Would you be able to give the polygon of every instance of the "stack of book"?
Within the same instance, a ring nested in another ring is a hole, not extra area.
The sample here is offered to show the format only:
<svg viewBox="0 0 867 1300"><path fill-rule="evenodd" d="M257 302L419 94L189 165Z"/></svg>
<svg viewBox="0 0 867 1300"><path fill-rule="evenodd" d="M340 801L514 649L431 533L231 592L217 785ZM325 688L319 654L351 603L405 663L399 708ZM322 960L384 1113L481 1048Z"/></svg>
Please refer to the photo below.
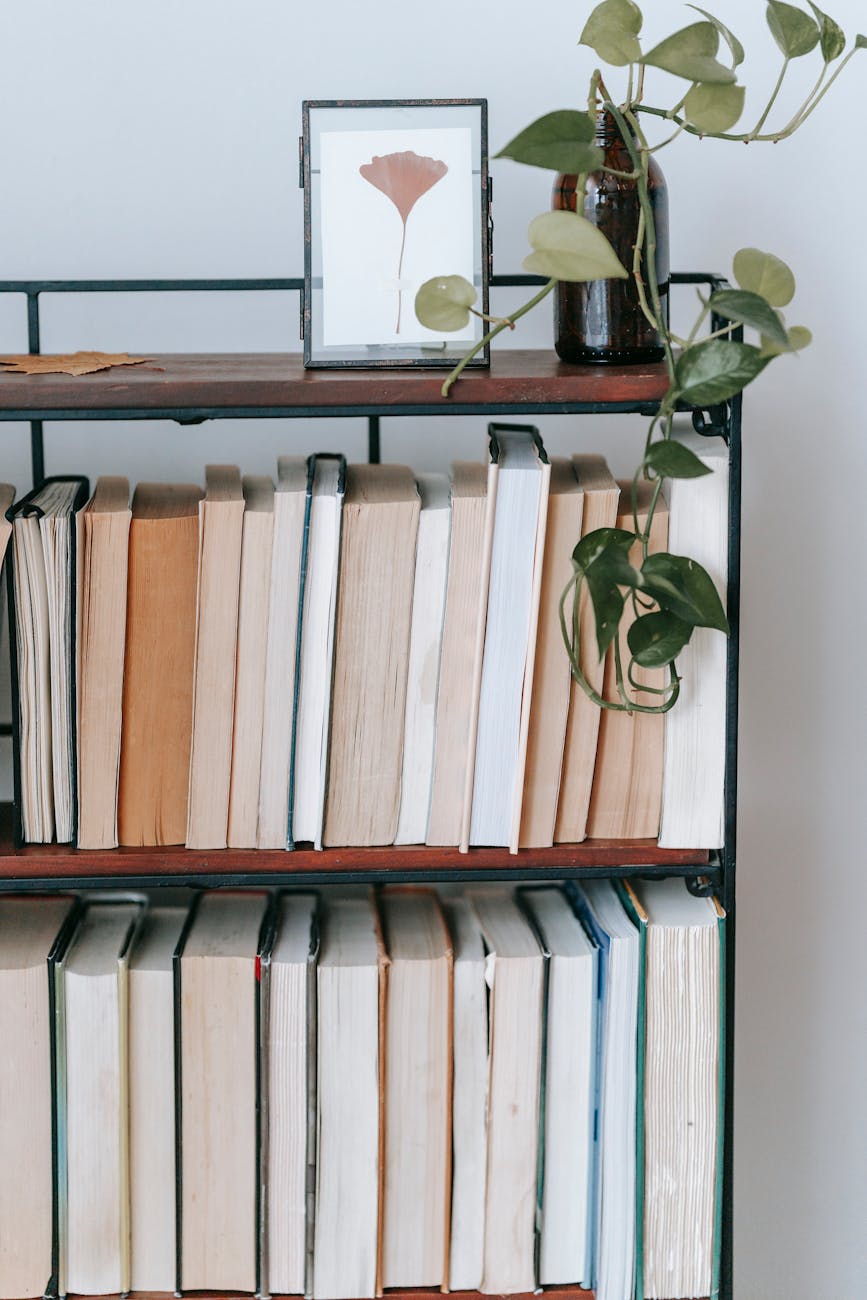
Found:
<svg viewBox="0 0 867 1300"><path fill-rule="evenodd" d="M139 483L131 500L127 480L101 477L92 496L81 478L50 479L8 510L13 540L9 585L17 629L13 641L19 839L30 842L75 842L80 848L181 844L193 849L412 844L541 848L557 842L658 837L662 847L717 848L722 841L726 644L721 634L699 629L682 657L682 697L668 716L601 712L573 682L561 634L559 603L578 538L603 526L633 527L631 503L598 455L548 461L536 429L491 425L487 464L456 462L448 478L393 465L346 465L340 456L281 457L276 478L242 477L235 466L208 466L204 486ZM725 595L727 452L720 439L694 439L693 446L714 474L675 482L655 513L649 548L691 555L705 565ZM613 652L601 663L596 652L592 608L584 601L581 654L585 675L597 691L616 699ZM642 688L658 688L660 672L638 672ZM639 521L649 497L639 492Z"/></svg>
<svg viewBox="0 0 867 1300"><path fill-rule="evenodd" d="M355 893L206 892L189 908L155 906L133 895L84 902L70 897L7 898L0 905L0 1159L14 1175L0 1182L0 1297L41 1296L56 1259L59 1295L176 1290L304 1294L318 1300L361 1300L391 1288L439 1288L502 1295L558 1284L593 1285L599 1300L713 1295L719 1254L721 1123L723 913L713 899L693 897L679 879L629 886L600 881L566 887L481 888L439 896L431 889L398 887Z"/></svg>

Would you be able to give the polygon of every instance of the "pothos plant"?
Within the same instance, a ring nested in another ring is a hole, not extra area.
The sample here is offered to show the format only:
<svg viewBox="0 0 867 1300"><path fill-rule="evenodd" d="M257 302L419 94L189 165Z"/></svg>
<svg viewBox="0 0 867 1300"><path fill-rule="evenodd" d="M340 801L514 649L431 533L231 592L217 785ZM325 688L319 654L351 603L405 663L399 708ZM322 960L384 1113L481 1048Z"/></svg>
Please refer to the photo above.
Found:
<svg viewBox="0 0 867 1300"><path fill-rule="evenodd" d="M780 258L753 248L741 249L733 258L736 287L701 296L697 318L687 338L669 328L656 277L656 232L648 182L649 157L684 133L742 143L777 142L790 136L807 120L867 37L858 35L850 45L839 24L808 0L810 12L778 0L767 0L766 22L782 56L780 74L752 129L735 133L745 107L745 90L737 76L746 54L739 39L714 15L690 4L701 17L644 52L640 41L644 15L635 0L604 0L591 11L579 40L607 64L625 72L625 88L616 96L598 68L590 79L586 111L562 110L544 115L516 136L497 156L577 177L578 209L590 173L605 169L603 151L594 144L596 112L609 111L628 151L632 172L620 173L637 184L639 212L632 265L624 268L605 236L579 212L547 211L531 221L525 270L548 277L540 291L507 318L483 317L492 327L450 373L441 389L445 398L471 357L550 294L558 282L634 277L641 309L662 342L670 386L648 428L644 454L632 480L632 530L606 527L587 534L573 549L571 579L560 600L561 627L574 678L600 707L629 712L664 713L675 704L681 687L676 660L698 626L729 632L725 613L712 578L695 560L665 552L648 553L653 515L666 479L697 477L711 472L687 446L671 438L677 407L709 407L731 401L779 355L806 347L812 338L804 326L787 327L782 312L795 295L795 276ZM421 323L440 332L464 328L476 310L474 286L458 275L443 275L421 285L414 304ZM618 699L604 699L587 680L580 658L580 624L589 599L600 660L613 643ZM790 120L771 128L769 120L792 62L816 53L821 61L819 77ZM646 102L646 70L659 69L680 80L682 93L670 107ZM675 128L661 143L649 144L641 121L661 118ZM668 669L665 687L651 687L636 679L636 669ZM629 661L623 669L619 627L629 607L632 617L627 634ZM638 516L638 486L642 478L652 483L649 507ZM757 338L750 343L731 337L734 326L747 327ZM705 333L708 319L725 321L724 327Z"/></svg>

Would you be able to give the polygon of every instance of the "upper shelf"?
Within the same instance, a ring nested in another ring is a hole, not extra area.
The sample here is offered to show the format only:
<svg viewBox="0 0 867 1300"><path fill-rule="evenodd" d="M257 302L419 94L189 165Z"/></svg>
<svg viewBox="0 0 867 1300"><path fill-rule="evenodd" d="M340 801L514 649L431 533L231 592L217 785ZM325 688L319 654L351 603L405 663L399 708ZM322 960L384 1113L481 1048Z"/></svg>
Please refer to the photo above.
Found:
<svg viewBox="0 0 867 1300"><path fill-rule="evenodd" d="M607 365L572 366L560 363L553 350L502 350L493 353L490 369L467 369L444 400L440 392L447 370L304 369L300 353L190 354L157 355L143 365L120 367L80 377L57 374L24 375L0 372L0 419L160 418L192 420L235 416L429 414L587 413L597 411L652 411L668 388L665 364L621 366Z"/></svg>

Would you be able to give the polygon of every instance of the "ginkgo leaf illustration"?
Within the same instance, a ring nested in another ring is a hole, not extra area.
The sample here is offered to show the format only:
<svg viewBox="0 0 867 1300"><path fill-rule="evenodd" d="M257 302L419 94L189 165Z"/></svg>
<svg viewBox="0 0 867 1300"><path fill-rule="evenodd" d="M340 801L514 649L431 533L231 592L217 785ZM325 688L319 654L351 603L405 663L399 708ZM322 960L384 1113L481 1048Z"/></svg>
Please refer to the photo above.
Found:
<svg viewBox="0 0 867 1300"><path fill-rule="evenodd" d="M359 173L369 183L391 200L400 215L402 223L402 235L398 267L398 281L402 273L408 218L419 199L441 180L448 171L447 164L441 160L417 155L414 151L409 150L381 156L374 156L371 162L359 166ZM400 333L401 317L401 291L398 287L398 307L396 333Z"/></svg>
<svg viewBox="0 0 867 1300"><path fill-rule="evenodd" d="M7 369L1 373L36 374L62 373L74 376L85 375L116 366L139 365L153 359L144 357L132 357L128 354L113 354L80 351L73 354L53 355L13 355L0 357L0 364Z"/></svg>

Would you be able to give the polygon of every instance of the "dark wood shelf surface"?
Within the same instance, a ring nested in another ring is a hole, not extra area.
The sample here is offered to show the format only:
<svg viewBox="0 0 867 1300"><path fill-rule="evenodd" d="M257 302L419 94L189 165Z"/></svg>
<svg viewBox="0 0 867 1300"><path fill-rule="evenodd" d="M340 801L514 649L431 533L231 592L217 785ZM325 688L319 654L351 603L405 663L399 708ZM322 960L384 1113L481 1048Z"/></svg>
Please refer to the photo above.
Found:
<svg viewBox="0 0 867 1300"><path fill-rule="evenodd" d="M446 371L413 368L373 370L345 369L305 370L300 353L200 354L168 354L155 356L144 365L119 367L80 377L57 374L21 375L0 370L0 418L10 418L11 413L65 412L65 418L75 418L73 412L149 412L218 409L228 412L256 409L292 410L316 408L325 414L347 408L364 408L373 414L421 406L441 408L444 414L482 407L495 413L498 407L557 408L563 413L590 406L616 409L657 403L668 387L665 364L573 366L559 362L553 350L501 350L494 352L490 369L466 370L447 401L439 393Z"/></svg>

